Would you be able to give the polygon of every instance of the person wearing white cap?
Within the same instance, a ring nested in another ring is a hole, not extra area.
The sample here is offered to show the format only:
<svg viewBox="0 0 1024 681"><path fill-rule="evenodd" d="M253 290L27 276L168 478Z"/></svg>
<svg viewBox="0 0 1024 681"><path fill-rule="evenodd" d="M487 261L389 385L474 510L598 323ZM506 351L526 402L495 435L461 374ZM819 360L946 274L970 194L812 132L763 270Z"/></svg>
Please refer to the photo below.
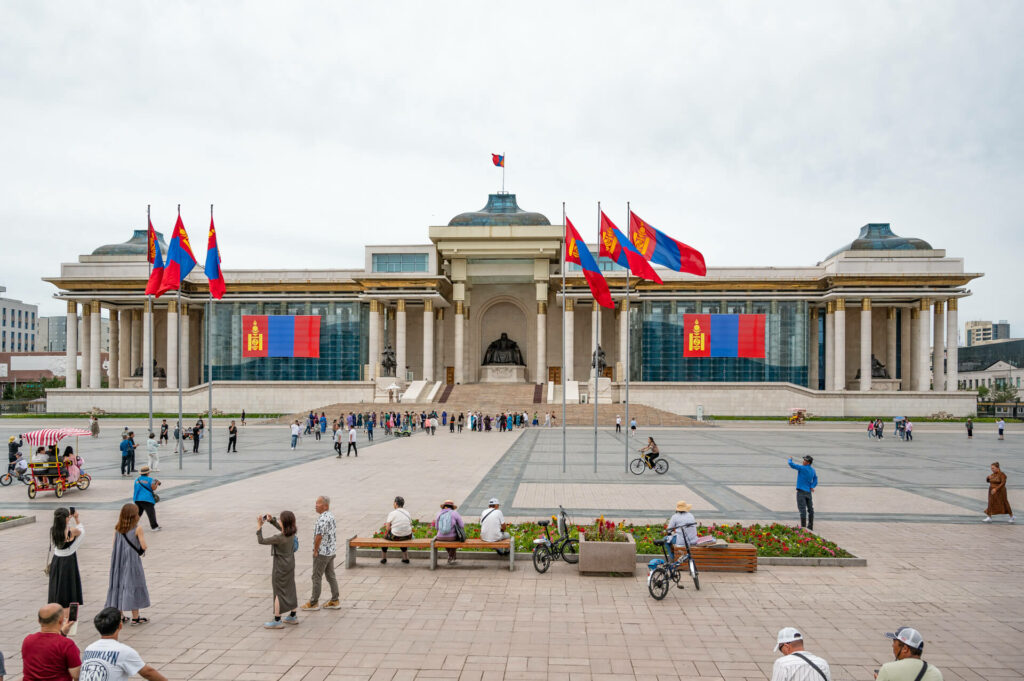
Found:
<svg viewBox="0 0 1024 681"><path fill-rule="evenodd" d="M798 629L791 627L785 627L778 632L776 645L773 650L784 654L774 662L771 681L832 681L831 673L827 662L822 658L804 650L804 640L802 634Z"/></svg>
<svg viewBox="0 0 1024 681"><path fill-rule="evenodd" d="M896 661L884 664L876 673L876 678L880 681L942 681L943 677L940 670L920 658L924 647L923 637L917 630L909 627L900 627L894 632L884 634L887 638L892 640L892 651Z"/></svg>
<svg viewBox="0 0 1024 681"><path fill-rule="evenodd" d="M487 542L495 542L510 538L510 534L506 532L507 524L502 512L500 510L500 501L496 498L491 498L488 503L488 509L481 515L480 528L480 540ZM499 555L507 555L507 551L503 549L495 549Z"/></svg>

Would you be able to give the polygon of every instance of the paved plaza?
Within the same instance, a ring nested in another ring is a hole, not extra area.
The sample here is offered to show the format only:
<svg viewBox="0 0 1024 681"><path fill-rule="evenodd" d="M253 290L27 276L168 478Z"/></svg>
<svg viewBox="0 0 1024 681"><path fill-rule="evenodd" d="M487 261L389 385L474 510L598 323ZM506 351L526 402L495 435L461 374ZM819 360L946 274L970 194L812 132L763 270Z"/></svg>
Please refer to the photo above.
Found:
<svg viewBox="0 0 1024 681"><path fill-rule="evenodd" d="M360 442L360 457L336 459L329 443L306 437L294 453L288 446L287 426L251 424L240 429L239 454L223 454L225 422L217 421L213 471L207 468L206 441L199 456L163 457L159 477L166 485L157 511L165 532L150 535L144 563L152 600L149 625L126 629L122 638L170 678L311 681L333 679L768 679L776 630L790 624L805 632L809 649L832 663L833 679L872 679L871 671L891 655L882 633L905 623L921 630L927 641L926 658L951 679L1024 679L1024 586L1018 572L1024 553L1019 526L981 523L988 463L998 459L1009 476L1011 502L1020 508L1024 454L1014 430L1000 443L989 423L968 443L960 425L918 424L914 443L869 440L859 424L815 424L793 429L780 424L735 422L712 428L653 429L629 441L630 458L648 434L656 438L671 467L666 476L627 474L625 435L599 430L595 473L593 429L570 429L564 474L561 430L449 434ZM582 577L563 563L539 576L526 560L511 574L492 561L461 561L459 566L431 572L422 560L383 566L368 557L352 570L338 570L343 610L301 614L299 626L272 632L259 627L270 616L270 551L255 542L255 517L261 512L297 511L301 543L296 578L301 601L308 597L313 500L328 493L338 520L339 540L379 528L395 494L403 495L413 516L430 520L442 499L455 498L465 515L476 515L490 496L498 496L508 517L536 520L563 504L580 524L598 514L644 522L665 518L679 497L691 501L699 521L795 522L794 477L785 458L813 454L822 485L816 495L816 530L869 562L863 569L762 566L756 574L706 573L700 590L673 591L660 603L648 597L643 569L634 578ZM21 484L0 489L0 514L35 514L37 523L1 531L0 643L11 679L20 679L20 640L35 628L35 612L46 598L45 561L50 510L61 504L79 507L88 534L79 555L86 602L77 641L82 648L96 637L89 621L104 601L116 510L130 498L132 483L119 475L116 446L123 424L142 434L144 422L104 419L100 439L79 442L95 482L87 492L70 491L60 503L48 492L29 502ZM0 437L31 429L81 423L3 420Z"/></svg>

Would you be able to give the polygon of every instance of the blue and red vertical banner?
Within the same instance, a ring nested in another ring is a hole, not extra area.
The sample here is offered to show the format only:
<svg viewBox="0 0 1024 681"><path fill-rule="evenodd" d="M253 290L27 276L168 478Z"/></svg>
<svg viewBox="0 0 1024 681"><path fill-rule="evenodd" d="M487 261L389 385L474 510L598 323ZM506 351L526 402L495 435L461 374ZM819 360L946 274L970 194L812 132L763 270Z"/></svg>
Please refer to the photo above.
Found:
<svg viewBox="0 0 1024 681"><path fill-rule="evenodd" d="M765 314L684 314L683 357L765 358Z"/></svg>
<svg viewBox="0 0 1024 681"><path fill-rule="evenodd" d="M242 322L243 357L280 357L319 358L320 354L319 338L321 317L317 316L282 315L243 315Z"/></svg>

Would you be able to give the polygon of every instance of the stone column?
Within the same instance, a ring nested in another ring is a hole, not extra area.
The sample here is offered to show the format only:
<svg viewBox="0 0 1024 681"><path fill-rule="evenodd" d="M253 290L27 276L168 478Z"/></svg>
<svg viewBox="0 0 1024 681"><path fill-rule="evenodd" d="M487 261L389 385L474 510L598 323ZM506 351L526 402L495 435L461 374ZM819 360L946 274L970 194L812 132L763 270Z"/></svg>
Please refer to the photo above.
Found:
<svg viewBox="0 0 1024 681"><path fill-rule="evenodd" d="M445 360L445 323L445 308L440 308L435 312L436 322L436 334L437 338L435 354L435 359L436 379L442 381L447 381L447 374Z"/></svg>
<svg viewBox="0 0 1024 681"><path fill-rule="evenodd" d="M938 300L934 302L933 331L933 351L932 355L933 373L933 391L943 391L945 387L945 371L944 367L945 357L945 347L944 334L945 330L944 307L944 301Z"/></svg>
<svg viewBox="0 0 1024 681"><path fill-rule="evenodd" d="M120 340L119 317L118 310L111 308L109 311L109 325L110 343L108 373L108 387L112 388L116 388L120 387L119 377L120 352Z"/></svg>
<svg viewBox="0 0 1024 681"><path fill-rule="evenodd" d="M929 342L930 330L929 307L930 301L925 297L919 301L919 316L915 350L916 360L914 373L916 385L915 389L919 391L929 391L930 380L929 361Z"/></svg>
<svg viewBox="0 0 1024 681"><path fill-rule="evenodd" d="M434 312L432 300L425 300L423 314L423 341L422 345L423 363L423 379L429 381L435 381L434 360Z"/></svg>
<svg viewBox="0 0 1024 681"><path fill-rule="evenodd" d="M574 299L565 297L563 292L563 315L565 315L565 357L563 362L565 374L562 378L563 387L567 381L574 380Z"/></svg>
<svg viewBox="0 0 1024 681"><path fill-rule="evenodd" d="M872 312L870 299L864 298L862 302L860 321L860 380L859 391L870 391L872 380L871 372L872 368L871 358L872 354Z"/></svg>
<svg viewBox="0 0 1024 681"><path fill-rule="evenodd" d="M399 384L405 380L407 375L406 334L406 308L404 299L399 299L396 303L396 374Z"/></svg>
<svg viewBox="0 0 1024 681"><path fill-rule="evenodd" d="M886 309L886 368L890 376L894 379L896 378L897 350L897 312L896 308L891 306Z"/></svg>
<svg viewBox="0 0 1024 681"><path fill-rule="evenodd" d="M169 300L167 308L167 321L166 326L167 332L166 355L166 387L170 389L178 389L178 362L177 358L178 340L178 317L177 304L176 300Z"/></svg>
<svg viewBox="0 0 1024 681"><path fill-rule="evenodd" d="M464 384L464 339L465 331L464 302L459 300L455 302L454 333L454 366L455 382L458 384Z"/></svg>
<svg viewBox="0 0 1024 681"><path fill-rule="evenodd" d="M625 373L627 365L628 330L629 304L628 299L623 299L620 304L619 321L619 361L616 368L617 381L625 381Z"/></svg>
<svg viewBox="0 0 1024 681"><path fill-rule="evenodd" d="M818 390L819 382L819 312L816 304L811 304L809 312L809 331L808 354L808 387L813 390Z"/></svg>
<svg viewBox="0 0 1024 681"><path fill-rule="evenodd" d="M846 355L845 300L841 298L835 300L835 330L834 334L835 348L834 354L835 370L835 390L840 391L846 390Z"/></svg>
<svg viewBox="0 0 1024 681"><path fill-rule="evenodd" d="M380 333L379 304L377 300L370 299L369 304L369 327L368 350L368 368L366 375L366 380L373 380L378 376L380 360L379 353Z"/></svg>
<svg viewBox="0 0 1024 681"><path fill-rule="evenodd" d="M90 364L89 381L90 389L101 389L102 367L101 353L102 345L101 307L99 301L93 301L90 305L90 315L89 319L90 333Z"/></svg>
<svg viewBox="0 0 1024 681"><path fill-rule="evenodd" d="M920 309L918 303L914 303L913 307L910 311L910 334L904 337L904 346L909 349L909 361L905 365L906 374L909 381L904 381L904 390L918 390L919 356L920 330Z"/></svg>
<svg viewBox="0 0 1024 681"><path fill-rule="evenodd" d="M834 341L835 329L835 305L834 301L826 301L826 317L825 360L825 387L826 391L835 391L835 345Z"/></svg>
<svg viewBox="0 0 1024 681"><path fill-rule="evenodd" d="M191 386L190 377L190 317L188 304L183 302L181 305L179 313L179 323L181 327L180 371L181 379L180 384L182 388L187 388Z"/></svg>
<svg viewBox="0 0 1024 681"><path fill-rule="evenodd" d="M132 310L124 310L125 314L119 316L119 349L118 374L121 385L124 385L124 380L131 376L131 338Z"/></svg>
<svg viewBox="0 0 1024 681"><path fill-rule="evenodd" d="M959 390L958 373L958 321L957 298L951 298L947 301L946 324L946 390L955 391Z"/></svg>
<svg viewBox="0 0 1024 681"><path fill-rule="evenodd" d="M151 300L147 299L141 314L141 324L137 324L135 320L135 311L132 311L133 323L133 328L137 325L142 326L141 354L142 358L142 363L143 389L149 391L153 383L153 323L152 304Z"/></svg>
<svg viewBox="0 0 1024 681"><path fill-rule="evenodd" d="M537 366L535 372L535 376L534 383L546 383L547 379L547 352L546 315L547 303L544 301L537 301Z"/></svg>
<svg viewBox="0 0 1024 681"><path fill-rule="evenodd" d="M143 337L144 333L143 322L143 311L135 309L131 311L132 322L131 325L131 342L130 373L134 373L136 369L143 365Z"/></svg>
<svg viewBox="0 0 1024 681"><path fill-rule="evenodd" d="M592 306L592 334L591 353L588 360L591 366L590 375L596 375L596 367L593 366L594 355L600 343L601 308L598 302L594 300Z"/></svg>
<svg viewBox="0 0 1024 681"><path fill-rule="evenodd" d="M914 389L913 368L915 361L913 351L913 347L916 342L916 309L905 307L900 312L901 342L900 352L901 372L901 390L908 391Z"/></svg>
<svg viewBox="0 0 1024 681"><path fill-rule="evenodd" d="M79 350L81 358L81 387L84 389L91 387L91 302L83 302L82 309Z"/></svg>
<svg viewBox="0 0 1024 681"><path fill-rule="evenodd" d="M71 389L78 389L77 369L78 365L78 324L77 303L74 301L67 301L66 326L66 388Z"/></svg>

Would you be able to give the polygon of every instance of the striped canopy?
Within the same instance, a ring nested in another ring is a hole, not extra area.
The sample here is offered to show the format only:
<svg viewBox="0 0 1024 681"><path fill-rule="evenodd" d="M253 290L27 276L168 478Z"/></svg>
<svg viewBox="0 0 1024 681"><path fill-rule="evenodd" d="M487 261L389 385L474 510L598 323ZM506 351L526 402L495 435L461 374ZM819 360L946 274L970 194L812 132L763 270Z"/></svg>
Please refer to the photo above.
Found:
<svg viewBox="0 0 1024 681"><path fill-rule="evenodd" d="M24 438L30 445L37 446L48 446L57 444L63 437L76 436L91 436L90 430L79 428L52 428L34 431L24 434Z"/></svg>

